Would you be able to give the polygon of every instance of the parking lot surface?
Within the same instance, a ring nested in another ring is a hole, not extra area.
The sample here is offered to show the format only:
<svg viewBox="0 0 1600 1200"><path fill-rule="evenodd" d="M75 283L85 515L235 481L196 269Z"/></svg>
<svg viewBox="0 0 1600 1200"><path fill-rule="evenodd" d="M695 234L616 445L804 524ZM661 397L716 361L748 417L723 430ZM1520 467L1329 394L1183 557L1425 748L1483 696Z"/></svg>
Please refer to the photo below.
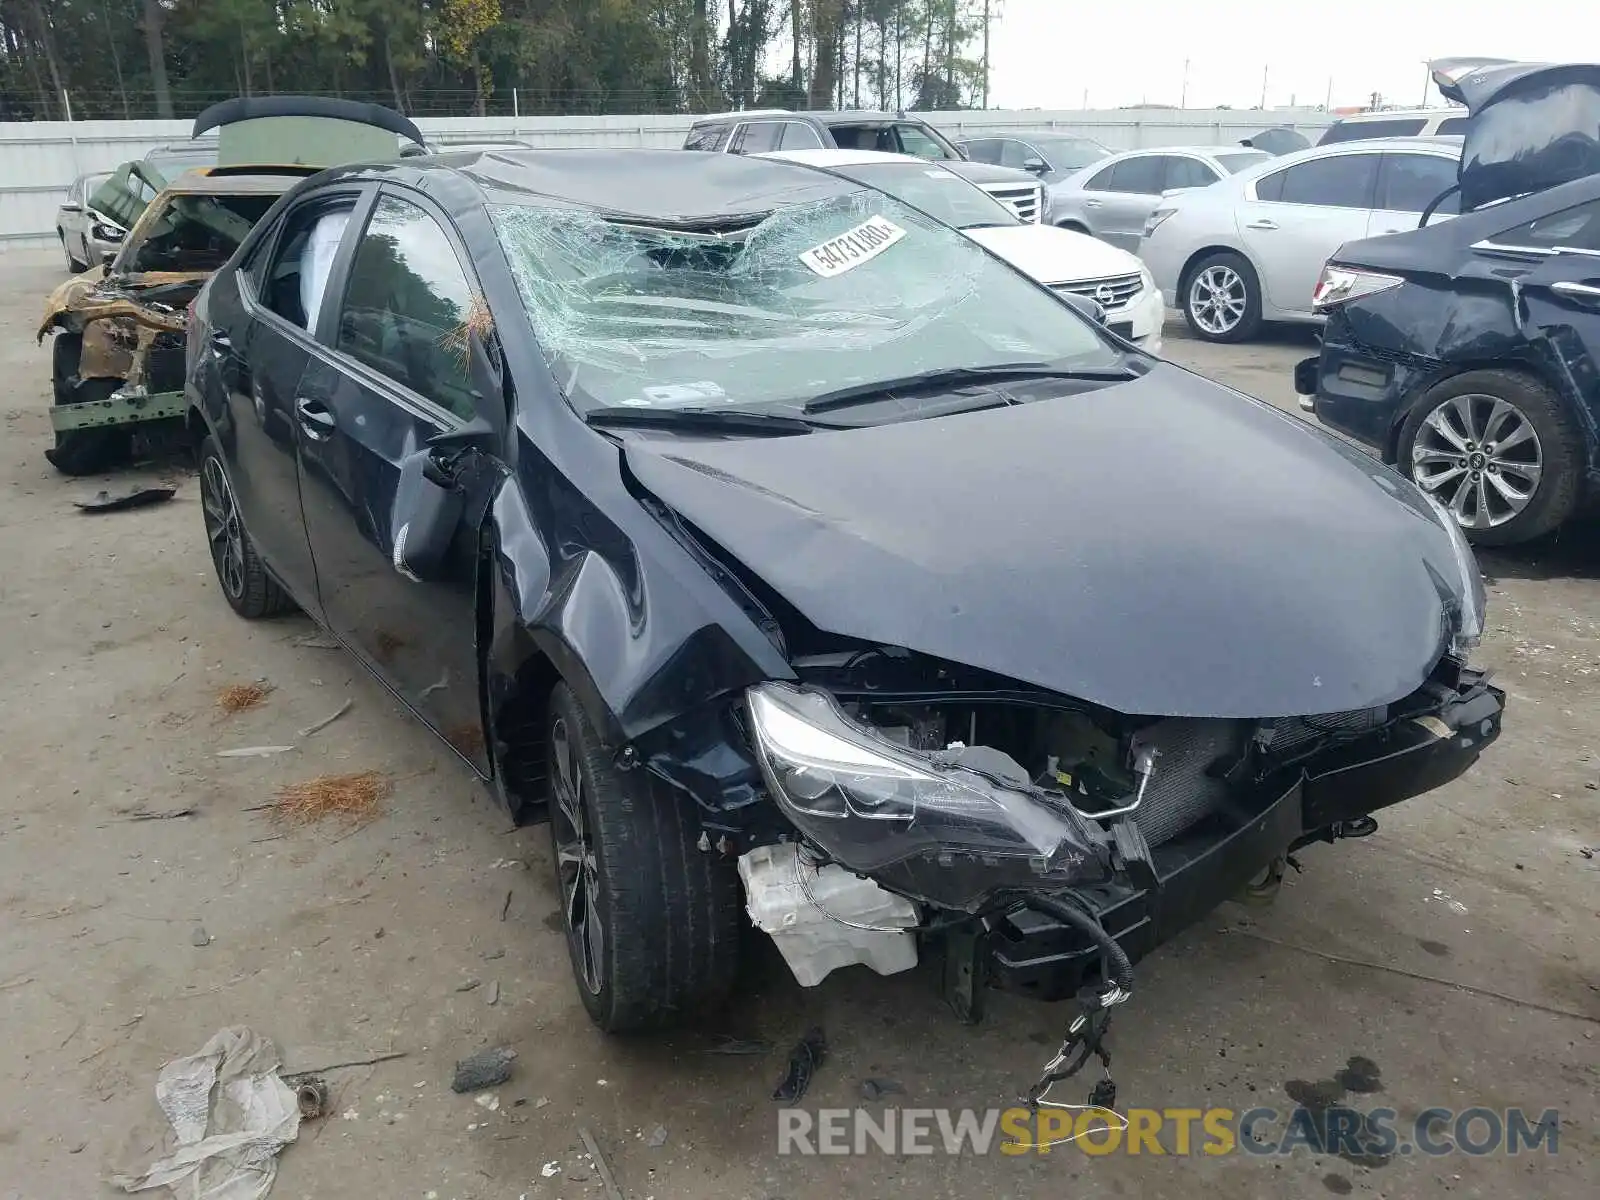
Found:
<svg viewBox="0 0 1600 1200"><path fill-rule="evenodd" d="M62 273L54 256L0 256L0 357L5 377L0 475L0 1029L0 1196L37 1200L105 1195L105 1176L153 1159L162 1127L152 1088L161 1064L240 1024L277 1040L292 1071L401 1055L328 1072L334 1110L283 1152L274 1197L565 1198L607 1194L578 1137L590 1131L627 1199L1103 1196L1595 1196L1600 1074L1600 690L1600 539L1572 534L1528 552L1483 557L1491 596L1482 659L1510 694L1503 738L1463 780L1382 814L1374 837L1305 849L1272 906L1223 906L1138 967L1136 999L1118 1012L1109 1042L1123 1108L1287 1108L1308 1098L1394 1109L1402 1126L1427 1108L1560 1111L1558 1152L1347 1159L1302 1148L1285 1155L1088 1154L1066 1145L1047 1154L779 1156L774 1089L791 1042L813 1024L825 1028L830 1051L802 1105L810 1110L858 1105L863 1078L891 1079L904 1090L872 1107L1009 1107L1059 1041L1066 1010L996 995L981 1027L961 1026L942 1005L926 968L885 979L855 968L802 991L761 944L732 1005L667 1038L610 1040L591 1028L571 983L545 826L513 831L468 772L303 617L247 625L232 616L211 576L193 478L178 469L121 475L177 482L171 504L92 516L72 507L105 483L61 478L46 464L49 351L32 340L41 300ZM1293 412L1288 367L1315 347L1309 333L1287 332L1239 349L1198 344L1168 322L1168 357ZM363 826L282 827L265 810L278 787L323 772L385 771L396 783L379 819ZM453 1062L488 1044L519 1053L494 1112L449 1090ZM258 680L272 688L258 708L224 716L218 690ZM767 1054L713 1054L723 1036L771 1043ZM266 757L216 757L223 749L296 743L298 750ZM351 710L319 733L298 733L349 701ZM1087 1073L1057 1097L1082 1101Z"/></svg>

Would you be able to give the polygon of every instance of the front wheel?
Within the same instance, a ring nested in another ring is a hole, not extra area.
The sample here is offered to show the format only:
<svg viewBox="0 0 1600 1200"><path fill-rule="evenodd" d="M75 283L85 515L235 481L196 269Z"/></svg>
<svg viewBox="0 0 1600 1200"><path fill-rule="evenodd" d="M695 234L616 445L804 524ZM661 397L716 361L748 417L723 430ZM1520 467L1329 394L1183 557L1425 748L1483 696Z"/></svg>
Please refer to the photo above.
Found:
<svg viewBox="0 0 1600 1200"><path fill-rule="evenodd" d="M1238 343L1254 337L1262 326L1261 286L1253 266L1240 255L1230 252L1218 252L1206 256L1191 269L1186 278L1181 302L1186 322L1193 333L1202 340L1221 343Z"/></svg>
<svg viewBox="0 0 1600 1200"><path fill-rule="evenodd" d="M548 756L551 799L550 820L565 933L580 997L593 1022L608 1033L672 1025L724 999L736 975L741 928L740 885L735 871L720 856L699 849L692 807L643 769L619 772L569 688L558 684L549 705Z"/></svg>
<svg viewBox="0 0 1600 1200"><path fill-rule="evenodd" d="M1584 448L1577 428L1561 398L1541 382L1516 372L1489 369L1466 372L1437 384L1421 397L1403 424L1397 448L1397 466L1421 488L1452 513L1472 542L1485 545L1513 545L1552 531L1572 515L1579 499Z"/></svg>

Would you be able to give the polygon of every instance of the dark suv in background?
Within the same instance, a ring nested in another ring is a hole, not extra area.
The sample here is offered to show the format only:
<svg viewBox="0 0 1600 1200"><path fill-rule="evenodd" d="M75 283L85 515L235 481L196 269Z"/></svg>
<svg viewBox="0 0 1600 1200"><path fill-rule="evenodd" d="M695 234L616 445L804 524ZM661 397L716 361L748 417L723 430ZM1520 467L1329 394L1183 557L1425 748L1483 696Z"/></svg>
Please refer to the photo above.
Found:
<svg viewBox="0 0 1600 1200"><path fill-rule="evenodd" d="M1024 222L1039 223L1044 220L1044 188L1029 172L969 161L965 152L933 127L918 119L871 111L798 112L772 109L719 114L694 122L682 149L747 155L780 150L831 148L867 150L910 155L939 161L1011 208Z"/></svg>

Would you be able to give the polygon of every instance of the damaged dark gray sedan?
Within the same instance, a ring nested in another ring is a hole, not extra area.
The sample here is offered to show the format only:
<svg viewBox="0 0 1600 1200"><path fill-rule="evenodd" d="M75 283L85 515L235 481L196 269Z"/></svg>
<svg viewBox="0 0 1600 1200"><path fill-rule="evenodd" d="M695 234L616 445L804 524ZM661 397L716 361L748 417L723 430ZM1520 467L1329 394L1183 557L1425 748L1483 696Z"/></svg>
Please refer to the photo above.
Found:
<svg viewBox="0 0 1600 1200"><path fill-rule="evenodd" d="M209 542L225 597L246 618L300 606L339 639L479 773L514 817L551 820L573 970L587 1011L608 1031L661 1025L719 998L734 977L744 915L772 934L803 984L855 962L894 972L936 951L952 1003L974 1015L987 984L1057 1000L1083 993L1091 1009L1126 999L1134 960L1229 896L1272 888L1296 847L1372 832L1373 812L1458 777L1499 734L1503 695L1466 663L1484 622L1481 580L1459 529L1399 475L1291 416L1138 351L958 233L881 192L794 163L670 151L526 151L447 156L314 176L283 200L200 296L189 334L188 386Z"/></svg>

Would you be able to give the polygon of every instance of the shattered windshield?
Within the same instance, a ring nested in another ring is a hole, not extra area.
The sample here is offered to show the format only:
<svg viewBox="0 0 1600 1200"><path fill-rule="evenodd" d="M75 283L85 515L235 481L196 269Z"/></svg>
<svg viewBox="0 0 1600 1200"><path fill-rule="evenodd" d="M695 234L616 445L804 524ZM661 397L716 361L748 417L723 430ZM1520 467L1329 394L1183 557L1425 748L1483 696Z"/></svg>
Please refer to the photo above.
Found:
<svg viewBox="0 0 1600 1200"><path fill-rule="evenodd" d="M941 167L907 163L871 163L834 168L837 174L882 191L958 229L1019 225L1024 224L1010 208L954 173Z"/></svg>
<svg viewBox="0 0 1600 1200"><path fill-rule="evenodd" d="M587 210L492 204L488 210L510 262L530 321L559 383L579 410L613 406L798 406L819 394L925 372L1031 362L1061 363L1083 370L1115 370L1122 357L1087 321L958 233L879 192L865 190L780 210L731 234L686 233L619 223Z"/></svg>
<svg viewBox="0 0 1600 1200"><path fill-rule="evenodd" d="M171 196L163 209L150 220L142 223L119 257L117 270L128 272L211 272L224 265L250 230L278 199L276 195L201 195L183 194Z"/></svg>

